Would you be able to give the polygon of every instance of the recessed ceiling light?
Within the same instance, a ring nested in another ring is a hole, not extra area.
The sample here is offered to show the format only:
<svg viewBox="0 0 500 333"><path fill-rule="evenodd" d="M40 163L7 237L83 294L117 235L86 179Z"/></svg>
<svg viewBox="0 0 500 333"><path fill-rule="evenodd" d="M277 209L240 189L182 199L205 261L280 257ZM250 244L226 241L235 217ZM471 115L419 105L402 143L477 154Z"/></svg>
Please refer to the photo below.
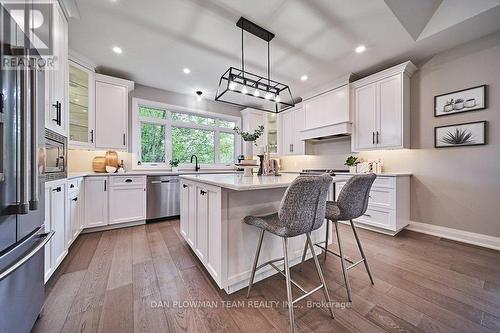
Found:
<svg viewBox="0 0 500 333"><path fill-rule="evenodd" d="M202 101L202 91L198 91L200 90L196 91L197 99L198 102Z"/></svg>
<svg viewBox="0 0 500 333"><path fill-rule="evenodd" d="M355 51L358 53L361 53L365 51L366 49L367 48L363 45L358 45L360 46L356 47Z"/></svg>
<svg viewBox="0 0 500 333"><path fill-rule="evenodd" d="M191 73L190 69L186 67L186 68L183 69L183 72L186 74L190 74Z"/></svg>
<svg viewBox="0 0 500 333"><path fill-rule="evenodd" d="M123 52L121 48L117 46L115 46L112 48L113 52L115 52L117 54L122 54L122 52Z"/></svg>
<svg viewBox="0 0 500 333"><path fill-rule="evenodd" d="M308 76L306 75L302 75L300 78L301 81L305 81L308 80Z"/></svg>

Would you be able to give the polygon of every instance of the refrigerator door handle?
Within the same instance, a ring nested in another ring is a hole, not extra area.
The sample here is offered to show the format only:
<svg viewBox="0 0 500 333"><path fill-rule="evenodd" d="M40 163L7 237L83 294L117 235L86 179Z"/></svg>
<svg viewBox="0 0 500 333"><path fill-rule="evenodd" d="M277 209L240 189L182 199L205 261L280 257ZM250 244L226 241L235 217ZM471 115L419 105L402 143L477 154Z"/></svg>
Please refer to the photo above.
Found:
<svg viewBox="0 0 500 333"><path fill-rule="evenodd" d="M38 89L37 84L38 75L36 68L31 68L30 71L30 123L31 136L30 155L30 187L29 210L37 210L39 201L38 194L39 189L38 186L38 153L38 133L37 98Z"/></svg>
<svg viewBox="0 0 500 333"><path fill-rule="evenodd" d="M20 267L25 263L46 245L47 242L51 239L55 232L51 231L52 232L36 235L40 239L39 243L28 252L19 260L4 270L0 272L0 282L7 277L13 272Z"/></svg>

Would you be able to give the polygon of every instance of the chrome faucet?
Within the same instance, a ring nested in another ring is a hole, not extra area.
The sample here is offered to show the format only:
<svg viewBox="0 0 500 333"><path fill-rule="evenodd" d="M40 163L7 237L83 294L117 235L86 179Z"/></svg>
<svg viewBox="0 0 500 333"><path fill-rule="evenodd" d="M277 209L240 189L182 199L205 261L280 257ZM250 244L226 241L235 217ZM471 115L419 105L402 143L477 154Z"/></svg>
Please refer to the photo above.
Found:
<svg viewBox="0 0 500 333"><path fill-rule="evenodd" d="M190 163L193 163L193 157L195 160L195 170L196 172L200 170L200 167L198 163L198 159L196 155L194 154L191 156Z"/></svg>

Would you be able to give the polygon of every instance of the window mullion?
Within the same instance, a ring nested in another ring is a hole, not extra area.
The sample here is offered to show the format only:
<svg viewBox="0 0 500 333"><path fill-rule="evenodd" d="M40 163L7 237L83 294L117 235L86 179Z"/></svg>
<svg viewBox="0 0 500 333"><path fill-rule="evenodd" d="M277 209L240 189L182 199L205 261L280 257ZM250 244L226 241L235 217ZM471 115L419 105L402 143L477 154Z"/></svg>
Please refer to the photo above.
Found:
<svg viewBox="0 0 500 333"><path fill-rule="evenodd" d="M220 158L220 131L217 129L216 128L214 135L214 139L215 161L213 162L217 163L220 163L221 159Z"/></svg>

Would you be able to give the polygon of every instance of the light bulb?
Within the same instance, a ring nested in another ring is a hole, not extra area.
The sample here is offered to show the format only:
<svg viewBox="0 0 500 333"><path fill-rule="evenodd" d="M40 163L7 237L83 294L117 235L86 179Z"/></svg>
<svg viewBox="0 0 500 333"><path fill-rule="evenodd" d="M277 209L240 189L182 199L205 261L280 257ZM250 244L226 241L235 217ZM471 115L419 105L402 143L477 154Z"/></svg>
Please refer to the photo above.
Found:
<svg viewBox="0 0 500 333"><path fill-rule="evenodd" d="M232 80L229 84L229 89L231 90L235 90L236 86L236 83L233 81Z"/></svg>
<svg viewBox="0 0 500 333"><path fill-rule="evenodd" d="M266 98L268 100L272 98L272 94L269 92L267 92L265 96L265 100Z"/></svg>
<svg viewBox="0 0 500 333"><path fill-rule="evenodd" d="M260 93L258 89L255 90L253 95L256 97L259 97L260 95Z"/></svg>
<svg viewBox="0 0 500 333"><path fill-rule="evenodd" d="M243 86L241 90L241 93L246 94L248 94L248 90L246 86Z"/></svg>

